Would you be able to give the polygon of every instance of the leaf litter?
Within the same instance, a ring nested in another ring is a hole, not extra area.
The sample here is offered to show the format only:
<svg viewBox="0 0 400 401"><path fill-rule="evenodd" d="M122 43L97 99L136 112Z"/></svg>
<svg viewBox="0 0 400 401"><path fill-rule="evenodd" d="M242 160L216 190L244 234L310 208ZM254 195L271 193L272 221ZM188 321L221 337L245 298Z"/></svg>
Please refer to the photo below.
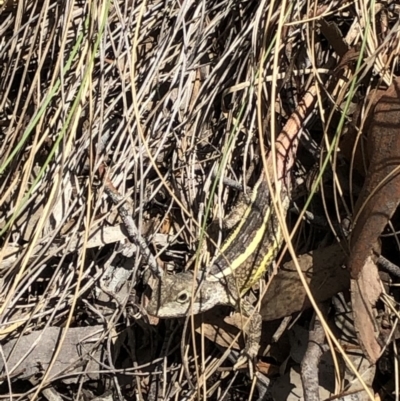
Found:
<svg viewBox="0 0 400 401"><path fill-rule="evenodd" d="M399 8L396 2L292 2L160 1L20 2L1 2L0 160L1 302L0 307L3 380L1 393L18 399L37 398L108 399L112 393L114 399L250 399L258 396L275 399L345 397L368 399L368 394L384 399L398 398L398 275L379 271L384 259L395 269L399 264L397 171L398 79ZM296 162L293 207L286 222L289 233L297 225L292 240L297 255L282 251L272 272L248 296L259 304L265 320L256 383L251 384L244 371L234 372L229 359L215 369L228 346L240 351L240 319L222 307L195 319L193 330L178 319L160 322L147 316L144 273L152 253L152 270L169 274L192 268L197 249L203 250L196 263L205 268L226 236L224 220L242 195L245 199L260 171L260 160L313 83L318 81L317 106L309 116ZM327 332L309 307L310 302L295 270L294 256L332 333ZM334 335L363 379L364 387L338 348L331 343ZM209 244L201 245L202 227L217 226ZM314 363L311 378L297 374L305 362ZM324 352L320 356L309 341L309 334ZM132 245L127 239L133 231L139 233ZM109 188L118 192L114 200L109 198ZM343 221L351 220L349 236Z"/></svg>

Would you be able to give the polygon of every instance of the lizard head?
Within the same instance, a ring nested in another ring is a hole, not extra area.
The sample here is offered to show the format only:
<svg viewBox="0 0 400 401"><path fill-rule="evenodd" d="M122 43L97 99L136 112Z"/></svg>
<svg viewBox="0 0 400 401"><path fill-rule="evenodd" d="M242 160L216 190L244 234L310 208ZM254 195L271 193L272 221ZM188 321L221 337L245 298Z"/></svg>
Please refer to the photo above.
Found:
<svg viewBox="0 0 400 401"><path fill-rule="evenodd" d="M209 310L217 304L221 302L221 297L217 288L219 283L209 283L205 281L201 283L200 291L198 291L200 280L196 279L191 273L182 273L171 276L165 275L155 287L149 304L146 311L151 315L162 318L177 317L184 317L191 313L196 314Z"/></svg>

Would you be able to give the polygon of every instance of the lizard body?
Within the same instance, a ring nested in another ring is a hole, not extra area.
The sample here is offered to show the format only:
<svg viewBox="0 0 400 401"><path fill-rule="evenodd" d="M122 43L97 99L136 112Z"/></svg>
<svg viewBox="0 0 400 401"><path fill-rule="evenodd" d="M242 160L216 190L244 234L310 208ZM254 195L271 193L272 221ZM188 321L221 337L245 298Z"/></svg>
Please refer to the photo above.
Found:
<svg viewBox="0 0 400 401"><path fill-rule="evenodd" d="M280 199L282 218L286 216L289 205L289 198L291 190L291 170L293 166L300 136L305 119L314 107L316 102L317 86L313 85L306 93L276 139L275 150L277 176L275 180L272 153L268 156L266 166L254 188L251 199L239 223L224 243L218 256L207 271L196 277L191 273L186 272L171 276L165 275L153 291L153 295L147 308L148 313L162 318L183 317L191 313L196 314L204 312L219 304L231 305L250 318L247 330L245 356L251 360L257 355L261 334L261 316L249 302L243 299L243 295L265 272L273 262L281 246L283 239L282 231L275 204L272 200L267 179L268 174L274 192Z"/></svg>
<svg viewBox="0 0 400 401"><path fill-rule="evenodd" d="M153 295L147 309L148 313L162 318L183 317L191 313L196 314L204 312L219 304L231 305L247 317L251 317L247 331L246 352L251 358L257 354L261 331L261 316L255 312L254 307L242 297L262 276L272 263L281 246L283 238L281 229L270 194L264 171L253 189L251 199L240 221L225 241L218 255L203 278L199 277L194 277L192 273L182 273L172 276L165 276ZM286 188L282 187L280 192L284 216L289 206L289 197Z"/></svg>

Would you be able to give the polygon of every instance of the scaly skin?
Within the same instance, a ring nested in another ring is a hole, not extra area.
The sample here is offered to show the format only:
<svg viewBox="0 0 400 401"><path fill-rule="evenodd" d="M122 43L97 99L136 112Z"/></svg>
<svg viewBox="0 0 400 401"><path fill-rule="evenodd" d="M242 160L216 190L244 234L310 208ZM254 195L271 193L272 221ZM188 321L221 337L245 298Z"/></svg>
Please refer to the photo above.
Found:
<svg viewBox="0 0 400 401"><path fill-rule="evenodd" d="M275 152L270 154L261 177L254 188L252 198L240 222L224 244L218 256L202 280L188 273L181 273L174 276L163 277L153 295L148 308L148 313L162 318L181 317L206 311L218 304L232 305L250 319L247 331L245 354L251 360L257 355L261 333L261 317L248 302L242 299L242 295L259 279L272 263L282 243L281 228L274 205L280 203L280 215L284 220L289 206L289 195L291 191L291 170L294 163L303 122L315 105L317 97L317 86L313 85L307 92L277 138L275 144ZM272 202L268 189L267 175L273 186L274 194L281 202Z"/></svg>

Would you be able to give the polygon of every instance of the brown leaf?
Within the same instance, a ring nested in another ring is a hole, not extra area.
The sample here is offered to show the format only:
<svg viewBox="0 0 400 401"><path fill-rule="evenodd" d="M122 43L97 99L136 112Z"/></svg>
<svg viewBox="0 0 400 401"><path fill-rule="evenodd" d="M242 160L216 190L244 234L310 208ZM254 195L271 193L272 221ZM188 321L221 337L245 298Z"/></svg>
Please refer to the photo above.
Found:
<svg viewBox="0 0 400 401"><path fill-rule="evenodd" d="M342 268L346 258L339 243L331 246L302 255L298 259L301 268L305 275L306 279L317 302L321 302L328 299L338 292L348 289L350 285L348 271ZM274 278L261 302L260 312L264 321L272 321L287 316L305 309L311 306L294 264L292 261L286 263L279 269L278 273ZM230 345L237 334L243 320L239 313L226 318L226 312L221 312L220 308L215 308L197 319L199 327L203 322L203 334L212 341L226 347ZM269 323L263 325L263 332L261 350L269 344L268 339L274 334L276 327Z"/></svg>
<svg viewBox="0 0 400 401"><path fill-rule="evenodd" d="M353 123L349 125L348 130L344 136L340 139L340 148L342 153L347 161L351 161L354 169L364 178L366 174L366 164L365 151L366 145L364 145L365 136L361 136L359 139L359 129L367 129L371 124L373 114L371 111L383 95L384 95L385 91L379 90L375 90L370 94L363 104L359 104L355 109L352 118ZM366 117L361 118L366 114ZM365 109L363 113L363 108Z"/></svg>
<svg viewBox="0 0 400 401"><path fill-rule="evenodd" d="M325 18L321 18L319 22L321 31L327 40L329 44L333 47L335 51L341 58L341 63L338 65L344 65L347 61L346 54L348 51L348 46L346 42L343 38L343 36L339 28L337 23L333 21L328 22Z"/></svg>
<svg viewBox="0 0 400 401"><path fill-rule="evenodd" d="M257 364L257 371L269 377L271 376L275 376L279 374L279 366L278 366L268 363L262 361L258 361Z"/></svg>
<svg viewBox="0 0 400 401"><path fill-rule="evenodd" d="M374 109L368 133L368 155L370 160L367 174L362 191L357 201L355 209L356 222L352 234L349 267L353 281L351 285L353 310L358 339L363 350L373 364L380 355L381 348L378 342L373 307L380 294L379 279L375 262L380 253L379 237L398 206L400 198L400 177L399 172L392 173L400 163L400 135L398 134L400 127L400 79L397 79L380 98Z"/></svg>
<svg viewBox="0 0 400 401"><path fill-rule="evenodd" d="M374 312L374 306L381 293L381 288L379 284L379 279L378 270L376 265L372 258L368 258L357 280L351 280L351 288L352 304L354 320L354 326L361 346L363 351L370 361L370 362L375 363L381 352L381 348L377 340L379 333L379 329L376 323Z"/></svg>
<svg viewBox="0 0 400 401"><path fill-rule="evenodd" d="M315 250L299 257L298 262L314 297L317 302L322 302L330 298L334 295L350 287L349 276L348 272L342 267L345 262L345 255L339 243L328 247ZM260 312L264 321L268 321L281 318L303 310L311 306L311 304L296 269L293 261L285 263L279 270L278 273L273 279L265 295L262 300Z"/></svg>

